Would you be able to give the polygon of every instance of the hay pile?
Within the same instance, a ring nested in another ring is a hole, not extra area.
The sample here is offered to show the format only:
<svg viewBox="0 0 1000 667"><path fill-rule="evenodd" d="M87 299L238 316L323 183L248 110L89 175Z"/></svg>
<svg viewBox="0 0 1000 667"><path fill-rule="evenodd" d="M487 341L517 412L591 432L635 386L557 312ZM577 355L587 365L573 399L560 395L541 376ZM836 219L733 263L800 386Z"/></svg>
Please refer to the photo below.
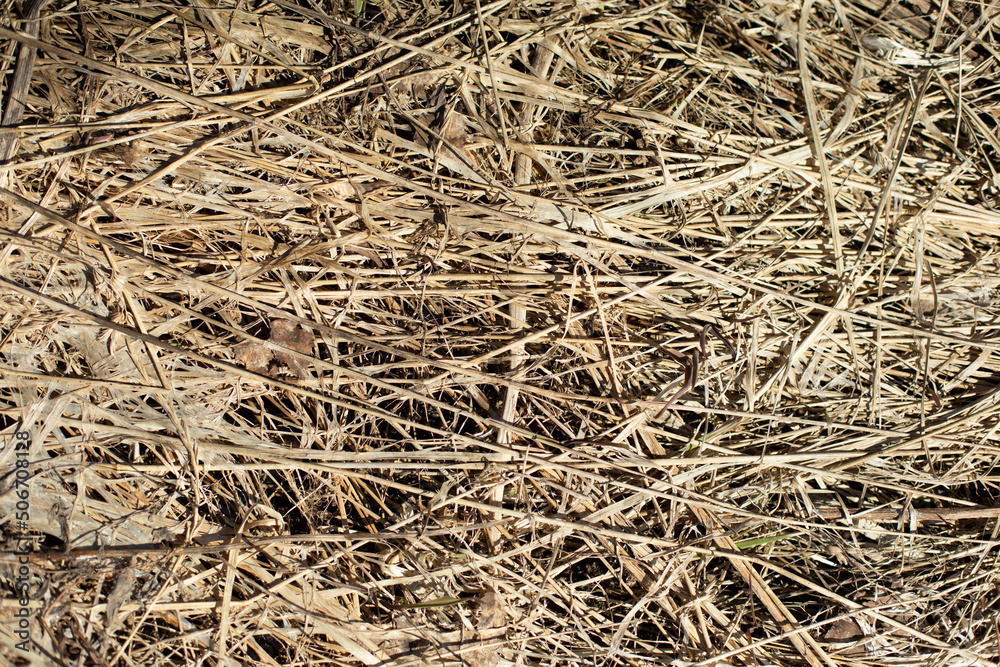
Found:
<svg viewBox="0 0 1000 667"><path fill-rule="evenodd" d="M29 0L4 7L4 108L0 266L0 402L4 595L0 633L4 664L123 665L811 665L882 664L995 665L1000 657L998 539L1000 204L997 61L993 5L806 1L802 4L721 0L441 3L431 0L110 3ZM30 544L30 602L19 604L17 550ZM18 651L17 612L30 609L30 651ZM15 485L19 456L30 462L26 486Z"/></svg>

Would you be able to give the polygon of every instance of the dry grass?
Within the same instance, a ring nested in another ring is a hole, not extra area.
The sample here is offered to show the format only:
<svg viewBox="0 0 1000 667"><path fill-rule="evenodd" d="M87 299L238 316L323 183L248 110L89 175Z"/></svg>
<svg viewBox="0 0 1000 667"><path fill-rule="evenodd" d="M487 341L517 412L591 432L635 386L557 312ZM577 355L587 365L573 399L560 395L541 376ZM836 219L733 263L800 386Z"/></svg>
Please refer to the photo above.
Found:
<svg viewBox="0 0 1000 667"><path fill-rule="evenodd" d="M0 261L0 401L4 599L0 634L4 664L119 665L813 665L883 664L994 665L1000 660L998 532L1000 325L1000 101L994 4L805 0L804 5L727 0L440 3L430 0L114 3L25 0L5 8L2 55L5 74ZM31 534L31 652L15 650L16 547ZM17 523L16 432L29 434L29 520Z"/></svg>

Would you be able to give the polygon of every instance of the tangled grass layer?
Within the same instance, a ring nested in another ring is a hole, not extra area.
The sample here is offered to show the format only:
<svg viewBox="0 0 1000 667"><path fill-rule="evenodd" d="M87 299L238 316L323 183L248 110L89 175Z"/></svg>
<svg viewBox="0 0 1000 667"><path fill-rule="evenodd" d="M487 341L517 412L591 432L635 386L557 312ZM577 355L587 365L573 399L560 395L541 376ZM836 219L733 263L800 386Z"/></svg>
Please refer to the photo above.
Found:
<svg viewBox="0 0 1000 667"><path fill-rule="evenodd" d="M0 648L6 664L168 665L776 665L929 664L986 667L1000 661L997 478L998 435L998 81L993 9L950 3L668 1L436 3L432 0L113 3L57 0L6 9L0 263L0 405L3 537ZM30 543L30 652L18 649L18 549Z"/></svg>

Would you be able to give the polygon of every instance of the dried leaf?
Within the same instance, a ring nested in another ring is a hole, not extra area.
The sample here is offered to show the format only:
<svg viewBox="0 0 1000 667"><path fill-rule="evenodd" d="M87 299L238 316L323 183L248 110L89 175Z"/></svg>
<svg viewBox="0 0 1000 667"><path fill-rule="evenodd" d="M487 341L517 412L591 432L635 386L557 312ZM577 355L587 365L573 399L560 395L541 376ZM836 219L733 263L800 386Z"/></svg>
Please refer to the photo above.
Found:
<svg viewBox="0 0 1000 667"><path fill-rule="evenodd" d="M429 136L418 124L416 143L429 149L427 154L433 156L439 164L455 172L475 177L477 164L473 156L466 148L467 138L467 120L460 114L450 109L434 115L432 121L428 123L428 114L419 119L434 133Z"/></svg>
<svg viewBox="0 0 1000 667"><path fill-rule="evenodd" d="M275 320L272 324L270 341L305 355L312 355L314 342L311 334L289 320ZM277 363L287 366L289 375L293 378L293 382L308 376L308 364L294 355L280 351L274 351L274 358Z"/></svg>
<svg viewBox="0 0 1000 667"><path fill-rule="evenodd" d="M479 604L477 612L478 616L476 641L483 643L482 647L468 653L467 663L473 667L494 667L498 664L500 657L499 647L495 642L506 634L506 614L503 607L501 597L492 589L488 589L477 598Z"/></svg>
<svg viewBox="0 0 1000 667"><path fill-rule="evenodd" d="M256 340L247 340L234 347L236 362L250 371L276 378L286 377L291 382L295 384L309 375L308 364L293 354L279 350L274 350ZM279 319L272 322L269 341L299 353L312 356L313 351L313 335L289 320Z"/></svg>
<svg viewBox="0 0 1000 667"><path fill-rule="evenodd" d="M855 621L851 619L839 619L830 625L823 639L829 641L850 641L860 637L864 636L864 633Z"/></svg>
<svg viewBox="0 0 1000 667"><path fill-rule="evenodd" d="M476 167L472 155L465 148L468 136L467 129L467 122L464 116L450 109L446 114L444 121L437 130L443 140L449 146L441 146L441 151L450 153L451 157L459 159L469 167Z"/></svg>
<svg viewBox="0 0 1000 667"><path fill-rule="evenodd" d="M135 568L131 567L127 567L118 574L113 588L107 599L106 614L106 629L110 634L117 624L116 619L116 615L123 604L131 599L132 593L137 577L137 572Z"/></svg>
<svg viewBox="0 0 1000 667"><path fill-rule="evenodd" d="M234 347L236 363L250 371L255 373L266 374L273 357L271 350L253 339L239 343Z"/></svg>
<svg viewBox="0 0 1000 667"><path fill-rule="evenodd" d="M504 627L506 616L499 595L491 588L478 597L479 605L478 611L479 619L477 626L478 631L482 632L487 629Z"/></svg>

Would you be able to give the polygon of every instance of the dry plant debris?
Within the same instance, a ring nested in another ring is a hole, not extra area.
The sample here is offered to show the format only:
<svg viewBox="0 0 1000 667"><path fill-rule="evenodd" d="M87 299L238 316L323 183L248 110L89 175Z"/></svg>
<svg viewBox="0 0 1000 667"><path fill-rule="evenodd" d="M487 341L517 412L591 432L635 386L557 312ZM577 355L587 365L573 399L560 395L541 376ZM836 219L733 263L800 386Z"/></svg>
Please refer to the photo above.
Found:
<svg viewBox="0 0 1000 667"><path fill-rule="evenodd" d="M281 348L273 348L258 340L246 340L234 347L236 363L247 370L277 378L286 376L295 385L308 376L308 365L300 357L280 349L284 348L308 357L312 355L314 350L314 341L309 332L289 320L279 319L272 322L269 341Z"/></svg>
<svg viewBox="0 0 1000 667"><path fill-rule="evenodd" d="M648 0L441 3L431 0L108 3L22 0L0 8L4 120L0 142L0 427L2 431L0 660L3 664L170 665L787 665L924 664L985 667L1000 664L998 473L1000 414L1000 100L995 6L932 2ZM14 634L19 547L30 544L30 656ZM18 496L17 469L27 470L27 501Z"/></svg>

